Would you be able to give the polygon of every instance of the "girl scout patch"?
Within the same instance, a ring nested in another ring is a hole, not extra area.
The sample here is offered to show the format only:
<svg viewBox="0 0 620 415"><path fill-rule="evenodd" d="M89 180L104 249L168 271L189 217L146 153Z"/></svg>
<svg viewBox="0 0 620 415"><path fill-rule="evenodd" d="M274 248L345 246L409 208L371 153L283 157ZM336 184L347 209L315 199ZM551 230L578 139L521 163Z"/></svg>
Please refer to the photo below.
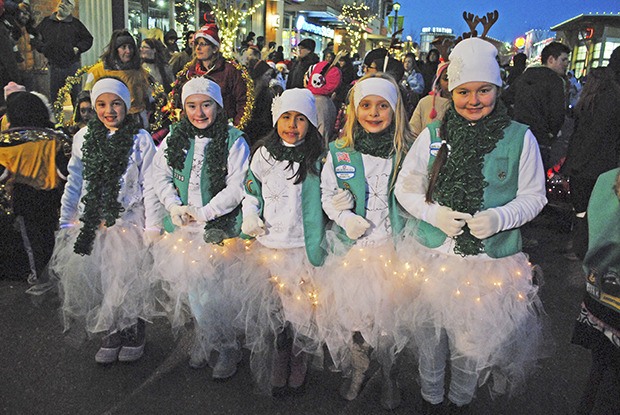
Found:
<svg viewBox="0 0 620 415"><path fill-rule="evenodd" d="M342 165L336 166L335 171L337 177L342 180L347 180L353 178L355 175L356 168L351 165L344 164Z"/></svg>
<svg viewBox="0 0 620 415"><path fill-rule="evenodd" d="M430 154L432 157L436 157L439 150L441 148L442 142L431 142L429 146L429 150ZM451 148L450 144L447 144L448 150L448 155L450 152Z"/></svg>

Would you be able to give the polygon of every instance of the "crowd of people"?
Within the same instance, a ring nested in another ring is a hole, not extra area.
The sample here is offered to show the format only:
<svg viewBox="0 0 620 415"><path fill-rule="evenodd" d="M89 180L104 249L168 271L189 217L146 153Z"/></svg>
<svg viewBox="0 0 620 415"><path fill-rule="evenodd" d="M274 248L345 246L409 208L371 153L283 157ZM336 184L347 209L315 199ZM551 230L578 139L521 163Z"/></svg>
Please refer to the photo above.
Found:
<svg viewBox="0 0 620 415"><path fill-rule="evenodd" d="M398 59L387 48L374 49L358 60L328 45L318 56L314 39L301 39L291 60L285 59L280 46L250 32L234 59L222 56L218 25L212 21L183 35L182 49L173 30L139 40L126 30L115 30L99 62L89 69L82 87L69 90L75 114L68 126L57 126L51 108L66 77L78 70L80 54L92 47L92 36L73 14L74 1L60 0L56 12L35 27L26 15L20 27L33 31L27 51L38 50L47 57L52 84L46 98L16 72L3 69L2 172L2 227L16 230L2 238L2 269L27 276L35 291L59 287L64 328L103 335L95 360L101 364L136 361L144 354L147 325L167 317L174 334L190 326L195 340L188 361L193 369L211 365L214 380L233 377L245 347L250 351L250 367L259 390L276 396L302 392L309 365L321 366L326 359L344 375L340 396L351 401L359 395L371 360L376 360L383 376L381 404L390 410L402 402L395 375L404 349L416 355L425 414L469 413L478 386L487 383L497 394L518 392L543 354L542 305L519 229L540 214L547 201L546 176L560 161L551 155L568 116L576 120L562 170L570 179L576 222L573 248L588 272L588 286L573 342L593 349L592 381L580 405L580 414L607 413L620 374L619 273L620 232L608 232L618 227L618 169L620 151L620 48L613 51L607 67L591 70L583 87L568 70L570 48L555 41L543 48L539 65L526 66L525 55L517 54L508 75L499 68L496 46L476 36L461 41L444 57L434 48L422 63L411 52ZM167 123L154 121L162 113Z"/></svg>

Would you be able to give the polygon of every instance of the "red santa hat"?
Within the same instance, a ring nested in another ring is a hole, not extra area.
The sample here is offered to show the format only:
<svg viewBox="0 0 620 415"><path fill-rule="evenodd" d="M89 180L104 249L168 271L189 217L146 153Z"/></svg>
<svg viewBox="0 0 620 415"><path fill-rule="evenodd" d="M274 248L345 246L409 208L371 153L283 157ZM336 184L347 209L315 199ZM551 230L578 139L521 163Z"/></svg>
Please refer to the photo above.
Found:
<svg viewBox="0 0 620 415"><path fill-rule="evenodd" d="M201 38L201 37L205 39L214 45L218 47L220 46L219 30L216 24L211 23L207 23L198 30L195 35L195 39Z"/></svg>

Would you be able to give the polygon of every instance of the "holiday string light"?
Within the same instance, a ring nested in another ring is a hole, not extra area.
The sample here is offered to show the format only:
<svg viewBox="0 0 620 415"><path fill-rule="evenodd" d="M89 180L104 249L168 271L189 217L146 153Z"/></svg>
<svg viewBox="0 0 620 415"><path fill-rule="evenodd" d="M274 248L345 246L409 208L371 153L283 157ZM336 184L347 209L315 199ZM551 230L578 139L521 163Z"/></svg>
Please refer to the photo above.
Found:
<svg viewBox="0 0 620 415"><path fill-rule="evenodd" d="M338 18L345 23L346 31L350 45L351 54L357 53L362 39L363 33L365 33L369 23L371 21L378 15L374 14L370 15L370 7L364 4L358 4L354 2L350 5L343 5L341 13Z"/></svg>
<svg viewBox="0 0 620 415"><path fill-rule="evenodd" d="M264 5L264 0L261 0L246 10L242 10L242 7L246 2L242 0L217 0L216 5L212 8L216 19L220 33L220 38L221 42L220 49L225 57L232 58L235 52L235 43L241 24L259 10Z"/></svg>

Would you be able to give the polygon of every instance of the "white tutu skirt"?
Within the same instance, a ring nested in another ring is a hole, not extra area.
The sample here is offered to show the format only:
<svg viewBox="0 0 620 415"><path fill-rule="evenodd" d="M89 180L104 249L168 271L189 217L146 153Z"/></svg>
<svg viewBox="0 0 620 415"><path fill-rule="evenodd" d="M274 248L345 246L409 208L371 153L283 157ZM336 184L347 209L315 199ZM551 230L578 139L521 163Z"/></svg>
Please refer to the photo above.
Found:
<svg viewBox="0 0 620 415"><path fill-rule="evenodd" d="M166 233L163 238L152 246L153 262L152 278L160 283L160 291L159 300L166 311L175 335L188 322L193 318L196 340L192 353L192 359L199 361L208 361L212 351L230 347L237 347L237 333L232 324L241 307L238 275L234 274L232 265L236 263L243 252L243 242L237 238L226 239L222 245L208 244L203 241L204 228L189 226L177 229L174 233Z"/></svg>
<svg viewBox="0 0 620 415"><path fill-rule="evenodd" d="M251 351L250 365L259 391L270 392L270 378L273 354L278 336L287 336L297 353L301 351L322 357L322 343L319 338L315 317L315 309L317 304L316 291L314 280L315 268L309 262L304 248L278 249L267 248L256 241L246 243L246 255L244 261L238 264L243 287L243 307L236 320L236 324L245 334L244 346Z"/></svg>
<svg viewBox="0 0 620 415"><path fill-rule="evenodd" d="M465 358L472 362L482 384L492 372L496 383L505 383L504 390L494 388L496 392L514 391L523 384L525 377L533 368L543 351L541 346L544 311L538 295L538 286L532 283L532 269L525 254L521 253L498 259L480 256L466 257L441 253L425 247L410 238L400 252L406 267L409 271L408 283L417 295L408 308L401 310L407 314L398 320L405 321L416 353L422 354L432 348L444 329L449 339L451 360Z"/></svg>
<svg viewBox="0 0 620 415"><path fill-rule="evenodd" d="M373 355L383 365L390 366L394 361L396 354L403 349L407 341L405 334L402 330L403 324L396 319L404 315L402 309L411 299L411 294L400 265L391 239L377 246L362 247L354 245L345 251L343 246L334 246L340 242L333 238L332 246L334 252L346 252L343 256L330 254L320 271L317 280L317 322L321 337L327 346L336 369L348 371L351 357L350 353L354 332L359 332L363 338L373 349Z"/></svg>
<svg viewBox="0 0 620 415"><path fill-rule="evenodd" d="M82 256L74 253L74 245L81 227L60 230L57 234L54 252L49 265L52 271L59 279L59 290L62 300L62 314L66 331L74 323L84 324L87 331L93 333L126 328L136 323L137 319L151 320L157 313L153 287L147 275L150 267L150 257L147 249L143 242L143 230L140 226L117 219L116 224L110 228L101 227L96 234L91 254Z"/></svg>

